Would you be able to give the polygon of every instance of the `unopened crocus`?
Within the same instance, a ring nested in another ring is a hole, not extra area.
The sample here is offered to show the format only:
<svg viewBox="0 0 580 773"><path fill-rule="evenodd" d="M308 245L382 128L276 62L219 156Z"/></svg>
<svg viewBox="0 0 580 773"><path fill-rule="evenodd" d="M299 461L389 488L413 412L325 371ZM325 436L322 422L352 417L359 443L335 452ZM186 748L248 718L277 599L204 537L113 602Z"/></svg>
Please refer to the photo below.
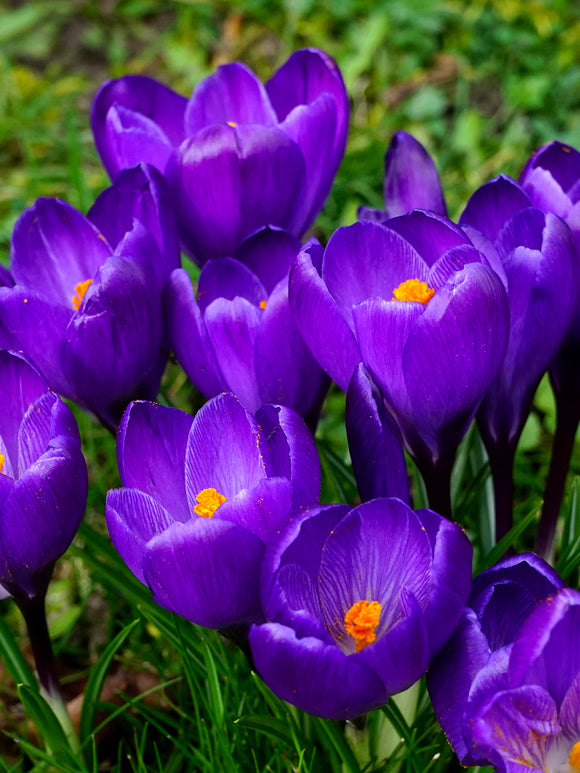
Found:
<svg viewBox="0 0 580 773"><path fill-rule="evenodd" d="M156 603L198 624L219 629L241 626L263 619L259 596L260 566L266 544L289 514L319 500L320 470L314 441L303 422L294 412L280 406L263 406L254 417L232 393L225 393L210 400L193 419L188 413L147 402L134 402L128 408L121 423L117 445L120 476L123 487L108 493L106 509L107 524L113 543L135 576L150 588Z"/></svg>
<svg viewBox="0 0 580 773"><path fill-rule="evenodd" d="M264 226L281 227L300 237L313 221L324 202L344 152L348 125L349 100L337 65L326 53L313 48L296 51L264 86L248 68L239 62L223 65L196 87L189 101L154 80L141 76L128 76L103 84L94 101L92 121L96 144L106 169L114 180L121 170L140 161L149 161L165 174L173 191L184 249L200 264L213 257L229 256L249 236Z"/></svg>
<svg viewBox="0 0 580 773"><path fill-rule="evenodd" d="M431 507L449 516L449 480L456 450L485 392L497 374L504 355L508 336L508 306L502 281L459 228L435 213L417 211L381 224L362 221L334 232L325 250L315 242L308 243L291 269L290 302L301 334L321 366L346 390L357 365L362 361L383 394L388 409L395 419L407 448L416 461L427 484Z"/></svg>
<svg viewBox="0 0 580 773"><path fill-rule="evenodd" d="M385 156L383 191L385 209L381 210L364 207L359 207L358 218L381 223L387 219L410 213L414 209L431 210L446 216L447 210L438 172L432 159L421 143L410 134L404 131L398 131L393 135Z"/></svg>
<svg viewBox="0 0 580 773"><path fill-rule="evenodd" d="M574 312L562 345L551 363L549 372L557 406L557 420L549 472L545 487L543 508L537 535L536 548L542 555L549 556L551 550L577 428L580 421L580 294L575 301ZM554 141L542 147L530 158L520 177L520 183L534 205L546 212L551 212L562 218L571 229L576 248L576 274L580 257L580 153L575 149L561 142Z"/></svg>
<svg viewBox="0 0 580 773"><path fill-rule="evenodd" d="M248 410L253 412L266 403L276 403L291 408L305 418L311 427L315 427L322 402L329 385L328 377L316 362L303 340L292 317L288 301L288 252L285 241L291 236L285 232L271 232L262 234L269 244L273 264L280 266L286 263L286 274L272 285L276 277L266 276L266 284L245 264L233 258L226 258L210 261L201 269L196 295L186 270L178 269L171 274L165 293L165 306L171 343L177 359L194 385L208 398L228 390L234 391ZM253 250L244 249L245 263L252 263ZM299 242L291 253L293 258L300 247Z"/></svg>
<svg viewBox="0 0 580 773"><path fill-rule="evenodd" d="M40 681L48 694L59 694L44 611L44 599L55 562L67 549L76 533L84 513L87 497L87 469L81 450L79 432L71 411L49 387L41 376L20 354L0 349L0 378L2 385L2 407L0 413L0 577L2 596L11 595L21 610L28 627Z"/></svg>
<svg viewBox="0 0 580 773"><path fill-rule="evenodd" d="M468 602L455 631L446 645L430 665L427 680L429 692L436 715L450 743L463 764L487 764L487 757L472 736L473 720L482 705L499 690L505 688L508 665L514 642L522 637L524 625L539 602L550 597L563 587L563 582L553 569L535 554L522 554L502 561L474 578ZM557 671L566 655L562 652L561 656L549 668ZM505 741L516 743L516 737Z"/></svg>
<svg viewBox="0 0 580 773"><path fill-rule="evenodd" d="M180 263L175 224L163 178L154 168L143 166L123 173L114 185L99 197L87 217L61 200L42 198L21 215L15 226L12 239L11 268L14 287L0 288L0 321L10 338L10 345L26 354L37 366L52 388L95 413L107 426L115 428L128 402L137 397L156 397L168 353L162 321L161 296L165 279Z"/></svg>
<svg viewBox="0 0 580 773"><path fill-rule="evenodd" d="M508 177L500 176L482 186L470 199L460 221L460 225L479 230L493 246L504 267L510 314L510 335L505 358L498 376L490 386L478 412L478 423L488 454L494 482L496 518L496 537L500 538L511 528L513 461L517 444L530 410L537 385L560 347L569 325L577 296L576 254L570 230L560 218L533 207L520 186Z"/></svg>
<svg viewBox="0 0 580 773"><path fill-rule="evenodd" d="M262 574L262 600L268 623L251 627L249 640L256 667L263 680L279 697L313 714L327 718L350 719L383 705L390 696L408 688L425 673L429 659L439 651L455 627L468 594L471 578L471 544L459 527L429 510L414 512L398 498L375 499L352 509L344 505L324 505L293 517L265 552Z"/></svg>

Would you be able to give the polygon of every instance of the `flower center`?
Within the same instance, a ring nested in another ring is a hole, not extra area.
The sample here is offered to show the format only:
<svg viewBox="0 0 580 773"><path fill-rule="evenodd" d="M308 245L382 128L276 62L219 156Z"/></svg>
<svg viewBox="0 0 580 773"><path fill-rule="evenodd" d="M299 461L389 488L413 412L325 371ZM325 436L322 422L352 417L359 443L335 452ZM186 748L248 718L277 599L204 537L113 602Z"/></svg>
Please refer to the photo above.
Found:
<svg viewBox="0 0 580 773"><path fill-rule="evenodd" d="M198 504L194 506L194 511L197 515L208 518L212 517L221 504L226 501L226 497L221 494L214 488L207 488L200 491L196 497Z"/></svg>
<svg viewBox="0 0 580 773"><path fill-rule="evenodd" d="M580 771L580 740L574 744L571 750L568 762L571 771Z"/></svg>
<svg viewBox="0 0 580 773"><path fill-rule="evenodd" d="M435 293L435 289L428 287L427 283L416 279L411 279L403 282L393 290L393 300L404 301L412 301L419 302L426 305Z"/></svg>
<svg viewBox="0 0 580 773"><path fill-rule="evenodd" d="M88 279L84 281L79 283L75 287L75 294L72 298L72 304L75 310L78 310L85 295L89 287L93 280L92 279Z"/></svg>
<svg viewBox="0 0 580 773"><path fill-rule="evenodd" d="M380 603L376 601L371 601L363 600L354 603L346 613L344 619L346 633L352 636L355 641L355 651L358 652L376 640L376 631L382 607Z"/></svg>

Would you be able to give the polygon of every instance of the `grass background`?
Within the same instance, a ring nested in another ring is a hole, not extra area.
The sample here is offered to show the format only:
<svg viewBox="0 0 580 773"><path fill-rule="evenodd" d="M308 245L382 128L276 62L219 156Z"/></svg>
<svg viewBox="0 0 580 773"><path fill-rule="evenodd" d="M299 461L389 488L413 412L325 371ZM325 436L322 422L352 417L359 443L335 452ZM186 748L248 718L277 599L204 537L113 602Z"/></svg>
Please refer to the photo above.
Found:
<svg viewBox="0 0 580 773"><path fill-rule="evenodd" d="M358 205L381 206L384 151L393 132L404 128L422 141L437 161L452 218L458 216L473 189L501 171L516 177L528 157L539 145L556 138L580 148L580 5L570 0L488 0L433 2L390 0L249 0L245 2L122 0L53 0L0 3L0 260L8 265L11 229L18 215L40 196L57 196L85 212L108 181L94 149L89 121L92 98L102 81L129 73L147 74L186 95L221 62L243 60L265 80L296 48L316 45L336 57L352 101L349 145L332 192L313 230L324 242L336 227L354 222ZM29 722L30 704L14 682L14 668L0 668L0 770L55 769L65 771L356 771L364 770L447 771L458 766L437 728L422 685L419 690L417 716L412 721L393 703L370 717L366 731L350 727L351 746L345 742L344 725L311 718L277 700L250 671L244 658L215 633L201 630L157 608L114 553L105 534L103 519L105 491L118 485L113 439L87 416L77 411L91 482L88 515L76 542L59 566L48 596L50 623L70 709L83 735L83 761L52 743L50 755L42 751L51 733L39 718L40 734ZM516 545L527 548L531 538L526 533L543 486L554 416L549 387L543 383L518 456L516 478L520 515L527 515ZM342 423L343 397L337 390L329 396L318 436L324 471L324 499L350 501L357 495L349 469ZM477 462L477 438L470 436L464 445L456 478L456 510L474 538L480 560L491 547L486 541L485 472ZM200 404L175 365L168 368L163 387L163 400L184 407ZM0 606L0 638L4 651L13 651L12 634L28 656L21 620L9 601ZM386 715L401 740L391 761L384 762L380 745ZM567 561L568 582L578 586L577 561ZM567 523L569 545L575 535L573 519Z"/></svg>

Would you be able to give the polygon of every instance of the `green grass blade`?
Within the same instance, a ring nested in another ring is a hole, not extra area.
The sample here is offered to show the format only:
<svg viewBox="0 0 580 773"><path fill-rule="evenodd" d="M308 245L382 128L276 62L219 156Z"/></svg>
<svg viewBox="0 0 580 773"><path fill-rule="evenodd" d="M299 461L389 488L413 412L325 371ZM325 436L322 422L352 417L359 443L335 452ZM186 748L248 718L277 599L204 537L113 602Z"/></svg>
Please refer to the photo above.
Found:
<svg viewBox="0 0 580 773"><path fill-rule="evenodd" d="M15 640L9 627L1 616L0 618L0 654L16 684L23 684L32 687L37 687L37 681L32 671L23 656Z"/></svg>
<svg viewBox="0 0 580 773"><path fill-rule="evenodd" d="M92 727L96 708L107 672L115 655L131 632L140 621L135 620L130 623L108 644L97 663L92 669L85 689L80 722L80 738L82 746L91 737Z"/></svg>
<svg viewBox="0 0 580 773"><path fill-rule="evenodd" d="M528 527L536 518L541 507L541 502L536 502L526 516L519 520L515 525L492 549L480 562L477 568L476 575L492 566L500 560L509 547L513 545L516 540Z"/></svg>
<svg viewBox="0 0 580 773"><path fill-rule="evenodd" d="M17 688L19 697L27 712L32 718L37 729L42 737L48 751L55 755L59 755L67 751L72 754L70 746L62 727L47 701L41 696L37 689L21 683Z"/></svg>

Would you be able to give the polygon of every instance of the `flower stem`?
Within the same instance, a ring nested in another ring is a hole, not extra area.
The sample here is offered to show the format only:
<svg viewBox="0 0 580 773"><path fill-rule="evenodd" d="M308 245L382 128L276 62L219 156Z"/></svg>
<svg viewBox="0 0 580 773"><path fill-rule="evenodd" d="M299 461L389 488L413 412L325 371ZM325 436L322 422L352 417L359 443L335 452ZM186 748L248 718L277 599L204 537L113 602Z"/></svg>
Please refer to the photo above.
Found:
<svg viewBox="0 0 580 773"><path fill-rule="evenodd" d="M428 459L422 463L417 459L417 463L424 481L430 508L439 514L449 519L452 519L452 512L450 488L451 488L451 475L454 459L452 458L441 457L435 461Z"/></svg>
<svg viewBox="0 0 580 773"><path fill-rule="evenodd" d="M28 633L35 661L38 678L43 696L47 700L65 733L72 750L78 753L80 748L79 741L68 713L56 672L56 665L47 623L45 609L45 592L31 598L20 596L14 599L24 618Z"/></svg>
<svg viewBox="0 0 580 773"><path fill-rule="evenodd" d="M551 556L557 521L561 506L570 461L574 445L576 432L580 419L580 401L577 395L571 395L560 390L556 395L557 421L548 475L544 492L544 502L536 539L536 552L542 557L549 561Z"/></svg>
<svg viewBox="0 0 580 773"><path fill-rule="evenodd" d="M513 499L514 493L513 474L515 451L517 442L497 443L487 448L494 489L495 521L495 539L496 543L509 532L513 525Z"/></svg>

